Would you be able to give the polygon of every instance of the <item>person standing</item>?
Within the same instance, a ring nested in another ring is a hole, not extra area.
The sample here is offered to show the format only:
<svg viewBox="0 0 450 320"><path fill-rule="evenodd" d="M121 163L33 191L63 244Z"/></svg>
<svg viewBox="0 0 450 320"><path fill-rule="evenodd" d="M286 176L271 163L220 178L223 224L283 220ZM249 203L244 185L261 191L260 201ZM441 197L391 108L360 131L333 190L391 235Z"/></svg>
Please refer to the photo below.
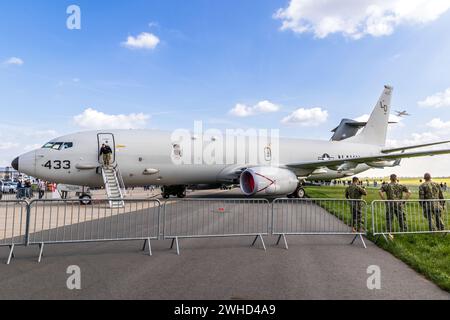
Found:
<svg viewBox="0 0 450 320"><path fill-rule="evenodd" d="M363 204L362 197L367 195L367 191L363 187L359 186L359 178L354 177L351 185L347 188L345 192L345 196L349 201L352 214L352 227L354 233L362 231L362 210Z"/></svg>
<svg viewBox="0 0 450 320"><path fill-rule="evenodd" d="M401 233L402 232L408 232L408 226L406 216L404 210L404 202L400 200L407 200L410 198L411 194L410 190L404 185L398 183L397 175L393 174L390 177L390 183L387 183L382 186L379 192L380 198L383 200L389 200L386 204L386 228L389 233L393 232L392 227L392 221L395 214L399 223ZM388 235L393 238L392 234Z"/></svg>
<svg viewBox="0 0 450 320"><path fill-rule="evenodd" d="M103 156L103 164L105 167L109 167L111 163L112 154L113 152L110 146L105 144L103 144L100 150L100 156Z"/></svg>
<svg viewBox="0 0 450 320"><path fill-rule="evenodd" d="M46 188L46 184L43 180L39 180L38 184L39 198L39 199L43 199L43 198L45 194Z"/></svg>
<svg viewBox="0 0 450 320"><path fill-rule="evenodd" d="M25 183L25 190L26 190L25 192L26 198L31 199L33 197L32 190L32 185L30 180L27 180Z"/></svg>
<svg viewBox="0 0 450 320"><path fill-rule="evenodd" d="M445 207L445 201L435 201L438 200L444 200L443 192L439 184L432 181L431 174L427 173L424 175L425 182L419 186L419 197L422 201L420 202L422 207L424 216L428 220L429 230L432 231L441 231L445 230L445 225L443 221L442 214ZM434 226L433 220L436 222Z"/></svg>

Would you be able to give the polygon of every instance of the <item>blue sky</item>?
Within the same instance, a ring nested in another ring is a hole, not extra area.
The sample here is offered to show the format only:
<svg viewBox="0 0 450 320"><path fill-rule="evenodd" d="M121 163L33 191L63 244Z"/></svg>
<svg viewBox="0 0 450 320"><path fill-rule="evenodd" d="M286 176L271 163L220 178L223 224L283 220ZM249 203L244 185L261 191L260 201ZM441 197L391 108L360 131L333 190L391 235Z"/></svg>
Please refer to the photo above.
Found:
<svg viewBox="0 0 450 320"><path fill-rule="evenodd" d="M7 165L14 156L55 136L89 128L85 110L89 108L107 116L136 114L128 119L133 126L171 130L182 127L192 128L194 120L203 120L206 126L223 129L232 127L280 128L282 136L329 139L331 129L344 117L355 118L370 113L385 83L395 86L394 108L407 110L414 115L390 131L390 144L397 145L450 138L450 107L445 90L450 87L450 42L447 37L450 26L450 10L442 9L430 14L430 20L421 21L412 13L386 7L385 0L374 0L383 11L376 16L378 22L376 31L358 26L360 33L355 33L351 26L327 28L324 35L321 13L325 11L308 0L274 0L220 1L193 0L185 3L169 0L91 1L18 0L0 2L0 111L0 166ZM156 47L139 49L125 46L128 37L136 38L144 32L160 39ZM328 115L321 118L301 119L294 123L281 122L299 108L307 110L318 108ZM81 8L81 30L68 30L66 8L73 3ZM422 160L407 161L402 173L406 175L416 175ZM245 105L253 113L243 118L229 112L238 104ZM331 16L345 19L340 9L334 9L336 1L329 0L326 8ZM450 159L444 156L435 170L440 175L450 175L446 162ZM263 100L269 102L278 111L265 112L253 107ZM353 1L340 1L344 11L359 13ZM303 6L299 13L288 9L297 2ZM359 22L369 25L371 17L363 16ZM276 18L279 8L291 13ZM443 94L420 104L418 103L441 92ZM289 27L281 28L285 21L290 22ZM444 101L437 108L436 98ZM300 31L306 20L307 30Z"/></svg>

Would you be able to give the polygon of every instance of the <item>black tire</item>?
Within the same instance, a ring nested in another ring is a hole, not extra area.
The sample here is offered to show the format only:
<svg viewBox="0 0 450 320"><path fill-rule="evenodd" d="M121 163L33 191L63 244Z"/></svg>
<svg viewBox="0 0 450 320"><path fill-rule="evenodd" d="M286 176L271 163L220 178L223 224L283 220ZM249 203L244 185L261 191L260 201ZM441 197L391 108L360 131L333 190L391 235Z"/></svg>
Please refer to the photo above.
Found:
<svg viewBox="0 0 450 320"><path fill-rule="evenodd" d="M164 193L163 196L164 199L169 199L170 197L170 195L166 193Z"/></svg>
<svg viewBox="0 0 450 320"><path fill-rule="evenodd" d="M301 187L297 189L295 193L295 197L299 199L303 199L306 198L306 192L304 188Z"/></svg>
<svg viewBox="0 0 450 320"><path fill-rule="evenodd" d="M85 206L93 204L92 203L92 197L89 195L83 195L79 197L81 205L85 205Z"/></svg>
<svg viewBox="0 0 450 320"><path fill-rule="evenodd" d="M186 198L186 192L181 192L183 193L180 193L176 196L181 199Z"/></svg>

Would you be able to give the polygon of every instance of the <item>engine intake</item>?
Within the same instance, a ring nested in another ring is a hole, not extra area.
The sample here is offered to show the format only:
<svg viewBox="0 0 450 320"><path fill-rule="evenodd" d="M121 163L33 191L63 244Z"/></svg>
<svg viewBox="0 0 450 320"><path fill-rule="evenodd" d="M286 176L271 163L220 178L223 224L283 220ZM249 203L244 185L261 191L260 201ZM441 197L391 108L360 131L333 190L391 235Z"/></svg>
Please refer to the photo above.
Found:
<svg viewBox="0 0 450 320"><path fill-rule="evenodd" d="M240 182L241 191L248 196L252 196L257 194L261 194L273 196L287 195L295 192L299 184L297 176L291 171L287 169L272 167L255 167L244 171L241 175Z"/></svg>

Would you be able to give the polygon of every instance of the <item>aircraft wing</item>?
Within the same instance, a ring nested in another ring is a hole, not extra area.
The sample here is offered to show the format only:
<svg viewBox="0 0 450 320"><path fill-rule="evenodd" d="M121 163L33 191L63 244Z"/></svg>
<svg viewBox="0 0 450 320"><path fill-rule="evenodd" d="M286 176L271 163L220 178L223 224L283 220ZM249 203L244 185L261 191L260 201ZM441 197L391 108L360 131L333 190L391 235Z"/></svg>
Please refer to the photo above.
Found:
<svg viewBox="0 0 450 320"><path fill-rule="evenodd" d="M449 141L445 141L433 143L419 145L403 147L390 149L386 149L382 150L382 153L386 154L403 151L414 149L431 146L439 145L443 144L450 143L450 139Z"/></svg>
<svg viewBox="0 0 450 320"><path fill-rule="evenodd" d="M308 162L296 163L285 165L288 167L295 169L316 169L325 167L329 167L338 166L347 163L351 163L362 164L374 162L387 161L399 160L399 159L420 157L440 155L450 154L450 149L444 149L446 150L430 151L426 151L406 153L388 154L381 154L377 156L354 158L334 160L323 160Z"/></svg>

